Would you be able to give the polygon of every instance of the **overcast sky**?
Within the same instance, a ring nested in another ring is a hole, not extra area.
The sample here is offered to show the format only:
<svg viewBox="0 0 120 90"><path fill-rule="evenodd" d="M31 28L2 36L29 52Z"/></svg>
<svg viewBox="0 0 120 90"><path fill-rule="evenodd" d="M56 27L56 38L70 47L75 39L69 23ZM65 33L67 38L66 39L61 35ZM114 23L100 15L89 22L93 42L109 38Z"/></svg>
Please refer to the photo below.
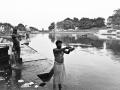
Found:
<svg viewBox="0 0 120 90"><path fill-rule="evenodd" d="M14 25L16 25L19 23L24 23L22 24L33 26L39 29L45 28L46 30L47 28L51 22L55 22L60 21L68 17L72 18L75 17L79 18L79 19L83 17L94 18L98 17L102 17L106 18L114 13L112 12L120 7L120 1L118 0L0 0L0 22L6 22L10 23Z"/></svg>

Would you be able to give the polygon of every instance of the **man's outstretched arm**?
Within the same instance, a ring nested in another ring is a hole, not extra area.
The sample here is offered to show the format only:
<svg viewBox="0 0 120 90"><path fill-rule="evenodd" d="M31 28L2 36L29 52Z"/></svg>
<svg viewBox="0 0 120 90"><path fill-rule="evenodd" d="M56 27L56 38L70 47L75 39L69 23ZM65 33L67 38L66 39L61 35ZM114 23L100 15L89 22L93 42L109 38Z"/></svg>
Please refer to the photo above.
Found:
<svg viewBox="0 0 120 90"><path fill-rule="evenodd" d="M74 50L74 48L68 47L68 49L67 47L68 51L64 50L65 55L66 54L70 54L69 53Z"/></svg>

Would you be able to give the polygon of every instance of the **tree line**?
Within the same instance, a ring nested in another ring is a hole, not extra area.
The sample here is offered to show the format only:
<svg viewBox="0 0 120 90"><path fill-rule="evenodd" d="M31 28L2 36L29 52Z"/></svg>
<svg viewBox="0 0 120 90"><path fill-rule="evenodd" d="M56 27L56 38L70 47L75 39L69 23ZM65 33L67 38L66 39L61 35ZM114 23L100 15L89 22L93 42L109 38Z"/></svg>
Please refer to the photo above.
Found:
<svg viewBox="0 0 120 90"><path fill-rule="evenodd" d="M56 27L58 29L68 30L69 29L74 29L78 28L79 29L90 29L94 27L100 28L105 26L105 19L101 17L95 18L94 19L86 18L82 17L84 18L79 19L75 17L73 19L69 18L67 18L62 21L58 22L55 24L54 22L50 24L50 26L48 28L50 31L54 29Z"/></svg>
<svg viewBox="0 0 120 90"><path fill-rule="evenodd" d="M16 26L11 25L10 23L0 23L0 34L11 34L13 30L11 29L15 28L19 31L27 31L26 26L27 25L25 25L21 23L20 23ZM40 31L36 28L31 26L29 27L31 32L38 31Z"/></svg>
<svg viewBox="0 0 120 90"><path fill-rule="evenodd" d="M107 25L111 25L111 27L115 28L120 29L120 9L115 10L112 12L114 12L113 15L109 16L107 20L107 22L108 20Z"/></svg>

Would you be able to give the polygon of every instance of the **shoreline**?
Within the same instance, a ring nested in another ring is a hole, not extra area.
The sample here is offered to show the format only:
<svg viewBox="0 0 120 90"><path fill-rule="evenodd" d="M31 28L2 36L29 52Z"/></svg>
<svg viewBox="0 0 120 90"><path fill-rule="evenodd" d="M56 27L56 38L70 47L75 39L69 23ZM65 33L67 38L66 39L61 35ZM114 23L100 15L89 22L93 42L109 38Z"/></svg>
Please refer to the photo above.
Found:
<svg viewBox="0 0 120 90"><path fill-rule="evenodd" d="M79 33L95 33L99 31L100 30L106 30L108 28L95 28L91 29L82 29L74 31L52 31L48 33L74 33L72 34Z"/></svg>

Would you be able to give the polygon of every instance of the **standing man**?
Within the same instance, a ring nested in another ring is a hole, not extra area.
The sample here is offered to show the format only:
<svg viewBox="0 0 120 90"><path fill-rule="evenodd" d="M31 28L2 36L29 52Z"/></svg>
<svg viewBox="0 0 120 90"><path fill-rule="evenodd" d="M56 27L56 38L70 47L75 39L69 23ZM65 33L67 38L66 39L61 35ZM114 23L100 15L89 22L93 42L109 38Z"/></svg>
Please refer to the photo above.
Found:
<svg viewBox="0 0 120 90"><path fill-rule="evenodd" d="M67 54L69 54L72 50L73 52L74 48L68 47L62 48L62 41L58 40L56 42L56 47L58 48L53 49L53 53L55 58L54 65L54 69L53 84L53 90L57 90L56 89L58 85L59 90L61 90L63 82L65 78L65 74L64 59L64 53Z"/></svg>
<svg viewBox="0 0 120 90"><path fill-rule="evenodd" d="M16 33L17 35L17 31L16 28L12 29L16 32L15 33L13 32L12 38L13 46L13 50L15 57L15 63L18 64L20 59L20 50L21 52L20 47L20 43L18 39Z"/></svg>

